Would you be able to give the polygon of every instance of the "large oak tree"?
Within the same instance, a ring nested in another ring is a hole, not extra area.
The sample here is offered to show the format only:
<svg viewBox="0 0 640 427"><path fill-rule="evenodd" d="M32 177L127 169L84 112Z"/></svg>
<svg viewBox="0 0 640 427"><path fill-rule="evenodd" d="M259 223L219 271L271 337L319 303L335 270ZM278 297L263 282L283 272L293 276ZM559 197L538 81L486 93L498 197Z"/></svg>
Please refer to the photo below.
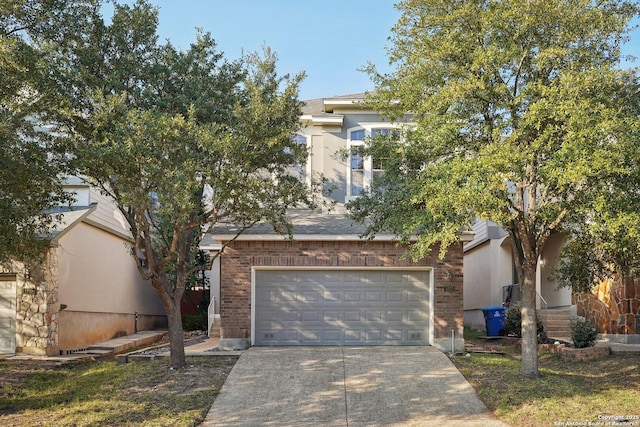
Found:
<svg viewBox="0 0 640 427"><path fill-rule="evenodd" d="M369 234L389 229L406 240L417 234L417 242L412 245L412 256L424 256L435 242L442 242L442 250L455 241L458 232L476 218L493 220L509 233L522 288L522 374L527 377L538 376L536 321L536 271L540 255L551 233L575 231L617 209L609 204L624 200L626 212L640 209L637 166L640 161L637 71L620 69L620 48L631 20L639 11L637 2L609 0L595 2L590 0L405 0L396 4L402 15L393 29L389 54L394 71L380 76L372 65L369 69L377 87L369 103L393 119L411 111L414 122L401 140L371 140L369 154L385 160L385 174L368 193L350 205L355 218L370 221Z"/></svg>
<svg viewBox="0 0 640 427"><path fill-rule="evenodd" d="M267 49L261 54L249 54L236 61L226 61L209 34L202 34L184 51L168 43L159 44L156 37L157 10L144 0L131 5L116 4L112 19L106 24L99 7L83 18L80 32L57 42L57 54L51 58L61 90L66 96L65 110L58 121L69 138L68 151L78 172L112 198L130 225L133 237L132 254L142 277L148 279L162 300L168 316L172 367L183 367L185 362L180 304L189 275L204 267L195 260L200 239L209 228L222 221L238 225L238 233L260 221L269 221L279 230L289 230L285 214L288 207L313 204L310 189L291 173L293 166L306 160L306 148L295 143L291 136L299 126L300 107L298 85L303 76L279 76L276 70L276 55Z"/></svg>

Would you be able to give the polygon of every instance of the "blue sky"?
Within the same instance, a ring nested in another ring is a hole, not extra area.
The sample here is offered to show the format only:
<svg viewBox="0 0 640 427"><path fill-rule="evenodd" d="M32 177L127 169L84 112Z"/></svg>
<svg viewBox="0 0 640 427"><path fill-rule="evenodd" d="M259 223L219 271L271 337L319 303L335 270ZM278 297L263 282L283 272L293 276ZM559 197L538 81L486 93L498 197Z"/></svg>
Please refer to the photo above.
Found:
<svg viewBox="0 0 640 427"><path fill-rule="evenodd" d="M371 61L382 71L389 70L386 49L391 28L400 16L394 5L396 0L166 0L149 0L159 8L159 35L161 39L168 39L179 48L186 49L196 36L196 26L211 34L228 59L237 59L243 51L259 51L265 44L277 53L279 58L278 67L280 73L296 73L304 70L308 75L301 85L300 99L307 99L362 92L373 88L369 75L357 70ZM640 57L640 30L636 30L631 41L626 45L623 54Z"/></svg>
<svg viewBox="0 0 640 427"><path fill-rule="evenodd" d="M371 61L383 69L388 69L385 48L390 30L399 17L393 0L325 0L319 1L294 0L149 0L159 7L159 34L162 39L170 39L172 43L181 48L187 48L196 35L195 26L211 33L228 59L237 59L243 50L251 52L260 51L263 45L267 45L279 55L278 69L280 73L297 73L304 70L308 75L301 85L300 99L307 99L362 92L373 88L369 75L357 70Z"/></svg>

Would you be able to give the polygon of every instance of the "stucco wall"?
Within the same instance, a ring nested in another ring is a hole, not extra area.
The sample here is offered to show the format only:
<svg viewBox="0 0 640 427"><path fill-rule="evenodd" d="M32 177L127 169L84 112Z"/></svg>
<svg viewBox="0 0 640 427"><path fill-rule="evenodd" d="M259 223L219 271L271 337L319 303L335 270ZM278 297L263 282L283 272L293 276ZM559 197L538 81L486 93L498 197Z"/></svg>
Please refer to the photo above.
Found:
<svg viewBox="0 0 640 427"><path fill-rule="evenodd" d="M550 236L543 250L539 267L539 288L538 290L547 303L549 307L558 307L571 305L571 290L567 288L558 289L555 281L552 276L555 269L556 269L561 250L564 244L564 239L562 235L558 233Z"/></svg>
<svg viewBox="0 0 640 427"><path fill-rule="evenodd" d="M234 338L249 339L251 331L251 266L322 266L333 267L430 266L434 268L434 337L437 342L450 340L452 328L456 333L456 337L462 337L463 322L462 259L461 245L452 246L444 259L438 259L438 248L434 248L430 256L415 263L402 257L407 248L398 247L395 242L378 242L346 241L338 242L236 241L227 246L221 258L221 330L223 338Z"/></svg>
<svg viewBox="0 0 640 427"><path fill-rule="evenodd" d="M67 306L65 310L120 313L164 314L161 302L148 282L143 281L128 250L126 241L88 224L80 223L75 226L59 240L59 302Z"/></svg>
<svg viewBox="0 0 640 427"><path fill-rule="evenodd" d="M478 330L485 330L484 318L481 308L488 306L501 306L503 302L503 286L513 283L513 278L511 250L509 243L505 245L503 239L492 239L464 253L464 313L465 325Z"/></svg>
<svg viewBox="0 0 640 427"><path fill-rule="evenodd" d="M59 345L61 349L80 347L116 336L122 332L133 333L135 312L139 312L139 319L164 315L162 304L151 285L147 282L143 281L130 254L125 240L91 225L80 222L60 238L58 251L59 255L59 302L62 309L59 322ZM147 328L147 323L139 324L138 331ZM149 325L160 324L150 320Z"/></svg>
<svg viewBox="0 0 640 427"><path fill-rule="evenodd" d="M59 312L59 326L62 332L59 336L59 347L61 351L82 348L96 343L123 336L129 335L141 330L167 329L167 316L138 314L137 321L134 313L104 313L63 310Z"/></svg>

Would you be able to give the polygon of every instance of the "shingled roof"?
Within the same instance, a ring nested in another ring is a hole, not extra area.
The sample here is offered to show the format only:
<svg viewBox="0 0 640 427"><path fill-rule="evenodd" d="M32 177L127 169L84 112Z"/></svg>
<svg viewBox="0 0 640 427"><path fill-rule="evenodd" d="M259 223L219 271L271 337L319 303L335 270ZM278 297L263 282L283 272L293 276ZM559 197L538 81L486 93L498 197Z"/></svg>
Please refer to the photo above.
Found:
<svg viewBox="0 0 640 427"><path fill-rule="evenodd" d="M363 224L355 223L348 215L344 214L305 210L289 213L288 218L293 227L293 236L295 240L360 240L367 227ZM260 223L242 233L239 240L277 240L289 238L274 230L270 223ZM236 225L228 224L220 224L215 227L204 238L201 245L206 246L221 241L232 240L241 229ZM391 234L378 234L378 238L391 239Z"/></svg>

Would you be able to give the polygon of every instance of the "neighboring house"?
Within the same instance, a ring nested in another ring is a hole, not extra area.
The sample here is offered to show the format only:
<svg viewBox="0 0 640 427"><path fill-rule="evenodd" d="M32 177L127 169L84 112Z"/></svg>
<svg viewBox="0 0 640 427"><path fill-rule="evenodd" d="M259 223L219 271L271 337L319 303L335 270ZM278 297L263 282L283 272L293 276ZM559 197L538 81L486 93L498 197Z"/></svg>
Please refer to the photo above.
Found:
<svg viewBox="0 0 640 427"><path fill-rule="evenodd" d="M399 245L391 235L380 234L368 242L359 237L365 229L349 220L344 205L370 185L376 173L381 173L380 161L361 156L359 149L369 136L401 126L384 120L378 114L362 107L363 94L307 100L301 119L302 127L295 140L309 147L308 163L297 172L301 179L309 181L316 174L322 174L333 189L330 198L337 205L330 211L321 209L292 211L290 216L293 226L293 242L277 233L268 225L258 225L233 240L236 230L232 227L219 227L204 239L201 246L215 253L224 244L228 244L213 265L211 280L212 301L215 301L216 323L224 342L245 345L433 345L443 350L463 349L463 298L462 243L452 245L444 259L439 259L437 246L427 258L415 262L402 256L408 248Z"/></svg>
<svg viewBox="0 0 640 427"><path fill-rule="evenodd" d="M519 285L512 253L511 237L501 227L487 220L478 220L471 226L475 234L472 241L464 243L464 315L465 325L473 329L484 330L485 324L482 308L489 306L501 306L510 299L512 303L519 301ZM550 237L542 252L538 267L536 288L537 294L536 304L538 309L545 310L572 309L571 291L567 289L558 289L556 284L550 277L556 264L564 240L559 233ZM516 285L509 290L509 285Z"/></svg>
<svg viewBox="0 0 640 427"><path fill-rule="evenodd" d="M640 343L640 286L637 280L617 277L604 281L590 292L582 293L573 293L567 288L558 289L553 277L553 272L557 264L564 240L562 234L558 233L551 236L543 249L539 262L536 287L537 293L536 303L540 318L545 325L549 336L560 338L570 338L570 321L578 316L584 317L595 325L604 338L614 341ZM483 331L485 326L482 308L488 306L502 306L510 296L512 302L519 301L519 286L514 286L510 295L507 287L518 283L513 260L510 237L502 228L489 221L478 221L471 227L475 233L474 239L464 244L464 321L466 326Z"/></svg>
<svg viewBox="0 0 640 427"><path fill-rule="evenodd" d="M12 267L0 272L0 353L14 353L58 355L62 352L85 347L94 343L133 333L138 330L166 327L166 317L162 304L150 284L142 280L129 251L130 234L128 224L110 200L75 177L67 181L66 190L75 193L75 204L70 208L60 208L52 212L62 215L51 231L51 247L42 263L36 266L14 261Z"/></svg>

